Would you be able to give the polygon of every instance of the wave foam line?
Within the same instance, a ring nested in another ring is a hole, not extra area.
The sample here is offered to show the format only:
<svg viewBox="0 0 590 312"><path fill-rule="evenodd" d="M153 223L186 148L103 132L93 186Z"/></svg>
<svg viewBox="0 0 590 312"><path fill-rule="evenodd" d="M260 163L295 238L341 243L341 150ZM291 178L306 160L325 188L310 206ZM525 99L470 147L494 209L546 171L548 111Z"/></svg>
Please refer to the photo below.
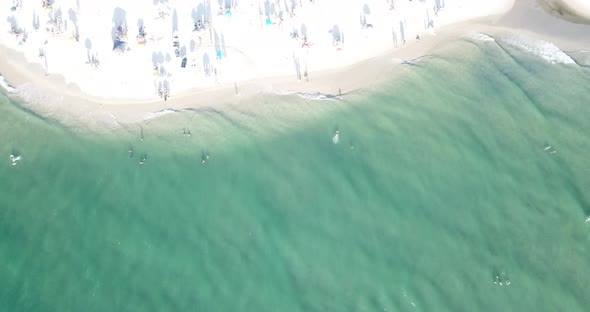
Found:
<svg viewBox="0 0 590 312"><path fill-rule="evenodd" d="M7 92L11 93L15 93L17 90L9 83L8 82L0 73L0 86L6 90Z"/></svg>
<svg viewBox="0 0 590 312"><path fill-rule="evenodd" d="M145 114L143 119L146 120L148 120L160 117L166 115L179 112L178 110L170 109L168 109L170 108L159 111L153 112L149 112Z"/></svg>
<svg viewBox="0 0 590 312"><path fill-rule="evenodd" d="M497 41L492 37L486 34L477 32L470 35L469 37L476 40L486 42L493 42Z"/></svg>
<svg viewBox="0 0 590 312"><path fill-rule="evenodd" d="M336 100L340 99L340 96L331 94L317 93L306 93L293 91L283 90L276 90L273 92L277 95L282 95L280 96L289 95L296 95L304 99L309 100L332 100L336 99Z"/></svg>
<svg viewBox="0 0 590 312"><path fill-rule="evenodd" d="M535 55L541 57L550 63L554 64L558 63L567 64L576 64L576 62L566 53L560 49L552 43L545 41L541 40L537 40L525 38L521 36L510 36L512 37L503 38L501 41L511 46L522 50L530 54Z"/></svg>

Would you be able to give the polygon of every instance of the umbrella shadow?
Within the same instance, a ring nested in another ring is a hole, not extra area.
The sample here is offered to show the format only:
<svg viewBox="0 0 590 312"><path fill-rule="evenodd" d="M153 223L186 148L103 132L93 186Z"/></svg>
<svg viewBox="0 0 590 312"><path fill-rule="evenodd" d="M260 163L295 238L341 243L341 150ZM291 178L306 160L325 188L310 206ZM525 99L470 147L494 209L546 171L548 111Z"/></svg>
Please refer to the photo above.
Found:
<svg viewBox="0 0 590 312"><path fill-rule="evenodd" d="M87 57L90 62L90 52L92 48L92 43L90 39L88 38L86 38L85 41L85 47L87 51Z"/></svg>
<svg viewBox="0 0 590 312"><path fill-rule="evenodd" d="M403 22L401 20L400 23L400 33L402 42L405 42L406 40L405 31L405 27Z"/></svg>
<svg viewBox="0 0 590 312"><path fill-rule="evenodd" d="M123 30L121 31L126 32L127 26L126 15L126 11L119 7L115 7L113 14L112 21L113 26L111 32L112 39L113 41L117 41L117 34L118 30Z"/></svg>
<svg viewBox="0 0 590 312"><path fill-rule="evenodd" d="M204 71L205 75L208 76L211 74L211 66L210 59L208 53L204 53L203 55L203 59L202 59Z"/></svg>
<svg viewBox="0 0 590 312"><path fill-rule="evenodd" d="M178 17L176 9L174 9L172 19L172 32L173 34L178 31Z"/></svg>
<svg viewBox="0 0 590 312"><path fill-rule="evenodd" d="M342 40L342 35L340 29L338 25L334 25L331 31L333 40L333 44L337 44L341 42Z"/></svg>

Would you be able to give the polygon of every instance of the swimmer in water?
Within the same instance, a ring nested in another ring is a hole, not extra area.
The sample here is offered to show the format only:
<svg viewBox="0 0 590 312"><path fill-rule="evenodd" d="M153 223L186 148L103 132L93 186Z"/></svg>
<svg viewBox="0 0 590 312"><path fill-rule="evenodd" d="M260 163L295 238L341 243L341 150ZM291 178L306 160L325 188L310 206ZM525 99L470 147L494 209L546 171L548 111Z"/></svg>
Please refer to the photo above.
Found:
<svg viewBox="0 0 590 312"><path fill-rule="evenodd" d="M202 164L205 164L210 157L209 154L204 154L203 152L202 157Z"/></svg>
<svg viewBox="0 0 590 312"><path fill-rule="evenodd" d="M21 156L14 156L12 153L9 158L11 159L12 165L12 166L16 166L21 159Z"/></svg>
<svg viewBox="0 0 590 312"><path fill-rule="evenodd" d="M505 284L508 286L512 283L511 282L510 280L507 280Z"/></svg>
<svg viewBox="0 0 590 312"><path fill-rule="evenodd" d="M339 132L337 129L333 138L333 143L336 144L339 142Z"/></svg>

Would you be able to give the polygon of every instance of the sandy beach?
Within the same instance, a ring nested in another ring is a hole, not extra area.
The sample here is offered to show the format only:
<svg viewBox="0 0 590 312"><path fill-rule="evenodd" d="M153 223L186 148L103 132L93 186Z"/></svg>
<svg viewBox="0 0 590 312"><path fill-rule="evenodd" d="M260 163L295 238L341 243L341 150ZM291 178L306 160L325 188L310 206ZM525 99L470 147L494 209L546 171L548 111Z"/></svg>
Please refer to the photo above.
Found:
<svg viewBox="0 0 590 312"><path fill-rule="evenodd" d="M582 0L543 0L539 2L544 6L547 11L559 17L564 18L573 22L577 23L590 24L590 2Z"/></svg>
<svg viewBox="0 0 590 312"><path fill-rule="evenodd" d="M419 58L450 40L481 31L490 34L520 33L531 38L553 42L583 63L589 56L582 51L589 50L587 36L589 26L570 22L551 15L535 0L517 1L508 0L488 1L449 0L445 1L353 1L345 5L337 1L319 0L309 2L253 1L197 2L167 1L141 6L118 7L115 0L92 3L57 0L44 9L42 1L20 3L0 8L0 14L6 18L0 39L0 73L15 90L10 94L20 97L28 109L71 126L116 127L123 123L137 123L159 111L208 106L219 108L232 105L261 92L282 94L292 92L338 96L355 90L367 88L384 79L390 79L404 62ZM569 10L583 10L583 4L567 0Z"/></svg>

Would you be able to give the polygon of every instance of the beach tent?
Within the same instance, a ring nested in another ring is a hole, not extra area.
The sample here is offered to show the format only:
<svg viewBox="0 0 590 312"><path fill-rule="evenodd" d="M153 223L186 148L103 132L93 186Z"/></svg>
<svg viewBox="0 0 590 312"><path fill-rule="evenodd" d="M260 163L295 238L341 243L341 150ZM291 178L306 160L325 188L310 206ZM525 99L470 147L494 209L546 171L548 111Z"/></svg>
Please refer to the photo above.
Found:
<svg viewBox="0 0 590 312"><path fill-rule="evenodd" d="M126 47L126 42L117 40L115 42L114 40L113 52L117 53L121 53L125 52L127 45Z"/></svg>

